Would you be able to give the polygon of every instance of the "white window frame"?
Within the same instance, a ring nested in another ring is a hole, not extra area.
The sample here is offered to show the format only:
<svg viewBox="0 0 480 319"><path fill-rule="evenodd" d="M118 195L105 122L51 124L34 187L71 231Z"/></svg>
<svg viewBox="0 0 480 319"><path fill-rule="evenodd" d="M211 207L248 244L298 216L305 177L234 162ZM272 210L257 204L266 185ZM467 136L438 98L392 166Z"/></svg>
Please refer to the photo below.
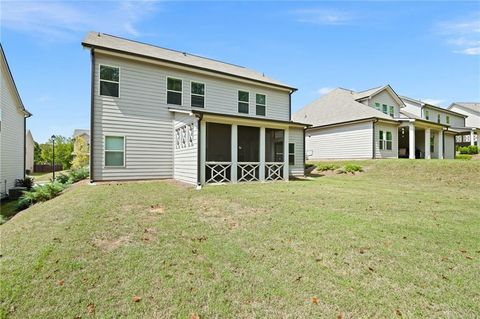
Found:
<svg viewBox="0 0 480 319"><path fill-rule="evenodd" d="M392 117L396 116L395 115L395 107L393 106L389 106L389 115Z"/></svg>
<svg viewBox="0 0 480 319"><path fill-rule="evenodd" d="M425 110L425 118L426 120L430 120L429 117L430 119L430 115L429 110Z"/></svg>
<svg viewBox="0 0 480 319"><path fill-rule="evenodd" d="M207 91L207 87L205 83L200 81L191 80L190 83L190 106L193 107L204 109L206 108L206 104L207 100L206 97ZM193 95L198 96L203 96L204 100L204 106L202 107L197 106L193 106L191 102L192 102L191 96ZM203 84L204 86L204 94L202 95L192 93L192 83Z"/></svg>
<svg viewBox="0 0 480 319"><path fill-rule="evenodd" d="M165 101L167 105L182 106L184 105L184 82L183 78L172 76L167 75L165 78L166 90ZM168 103L168 94L169 90L171 92L180 93L181 95L181 103L180 105ZM178 91L170 90L168 88L168 78L176 80L180 80L182 83L182 91Z"/></svg>
<svg viewBox="0 0 480 319"><path fill-rule="evenodd" d="M393 149L393 131L379 130L378 136L379 143L378 148L379 146L379 150L386 151L392 151ZM390 141L391 143L391 149L388 149L387 147L387 143ZM387 137L387 133L390 133L392 139L390 140L388 140ZM380 137L380 132L382 136L382 138L380 138Z"/></svg>
<svg viewBox="0 0 480 319"><path fill-rule="evenodd" d="M389 114L389 108L387 104L382 104L382 112L387 115Z"/></svg>
<svg viewBox="0 0 480 319"><path fill-rule="evenodd" d="M105 134L104 137L103 149L104 159L103 164L103 168L125 168L126 166L126 137L125 135L115 134ZM116 166L106 165L106 155L105 157L106 152L120 152L118 151L110 151L106 150L106 141L107 137L122 137L123 139L123 166Z"/></svg>
<svg viewBox="0 0 480 319"><path fill-rule="evenodd" d="M105 64L101 63L102 64L98 64L98 95L101 96L112 98L117 98L117 99L121 97L121 90L120 85L122 74L122 72L121 67L112 65ZM102 80L101 77L101 66L113 68L117 68L119 71L119 81L117 82L109 80ZM117 83L118 85L118 97L107 95L102 95L101 92L101 81L103 81L111 83Z"/></svg>
<svg viewBox="0 0 480 319"><path fill-rule="evenodd" d="M393 149L393 132L391 131L385 131L385 145L384 150L388 151L392 151ZM391 144L391 148L389 150L388 147L388 142L392 143ZM391 138L391 140L388 140L388 134L390 134Z"/></svg>
<svg viewBox="0 0 480 319"><path fill-rule="evenodd" d="M439 112L437 115L437 123L441 123L441 115Z"/></svg>
<svg viewBox="0 0 480 319"><path fill-rule="evenodd" d="M446 115L446 124L450 124L450 116L448 115Z"/></svg>
<svg viewBox="0 0 480 319"><path fill-rule="evenodd" d="M296 145L295 143L291 143L290 142L288 143L289 147L288 158L289 167L290 165L295 166L296 161L295 150ZM290 156L293 155L293 164L290 164ZM290 145L293 144L293 153L290 152Z"/></svg>
<svg viewBox="0 0 480 319"><path fill-rule="evenodd" d="M267 107L268 95L264 93L257 93L256 91L255 96L255 115L258 116L263 117L267 117ZM256 111L257 104L259 105L263 105L257 103L256 98L257 94L262 95L266 96L265 97L265 104L262 104L265 106L265 115L257 115L257 109Z"/></svg>
<svg viewBox="0 0 480 319"><path fill-rule="evenodd" d="M250 113L250 107L251 101L250 97L251 97L250 91L246 90L238 89L237 92L237 113L241 114L245 114L249 115ZM247 103L248 105L248 111L247 113L239 112L239 103ZM242 101L239 100L239 92L244 92L248 93L248 102Z"/></svg>

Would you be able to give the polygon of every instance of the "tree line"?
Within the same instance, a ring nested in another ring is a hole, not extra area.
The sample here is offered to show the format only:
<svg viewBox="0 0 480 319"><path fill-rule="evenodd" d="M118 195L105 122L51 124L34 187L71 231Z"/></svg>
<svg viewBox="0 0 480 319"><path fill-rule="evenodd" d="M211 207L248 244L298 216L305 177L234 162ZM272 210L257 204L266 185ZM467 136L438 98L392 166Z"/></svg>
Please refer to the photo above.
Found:
<svg viewBox="0 0 480 319"><path fill-rule="evenodd" d="M88 143L81 137L75 139L62 136L55 136L55 163L62 165L63 169L78 168L88 165ZM51 138L45 143L39 143L35 142L34 149L34 160L35 164L53 164L53 139Z"/></svg>

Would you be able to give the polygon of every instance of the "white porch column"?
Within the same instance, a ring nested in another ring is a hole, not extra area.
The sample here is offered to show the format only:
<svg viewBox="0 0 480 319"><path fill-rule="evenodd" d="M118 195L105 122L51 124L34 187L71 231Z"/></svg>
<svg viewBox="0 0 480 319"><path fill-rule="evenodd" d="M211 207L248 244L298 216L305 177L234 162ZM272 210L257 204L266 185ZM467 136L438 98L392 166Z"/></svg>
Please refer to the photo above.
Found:
<svg viewBox="0 0 480 319"><path fill-rule="evenodd" d="M430 138L431 132L430 128L425 128L425 144L425 159L431 159L430 144Z"/></svg>
<svg viewBox="0 0 480 319"><path fill-rule="evenodd" d="M206 159L206 122L201 120L200 125L200 179L201 185L205 185L206 169L205 165Z"/></svg>
<svg viewBox="0 0 480 319"><path fill-rule="evenodd" d="M236 124L232 124L231 127L231 182L236 184L237 180L237 176L238 154L238 127Z"/></svg>
<svg viewBox="0 0 480 319"><path fill-rule="evenodd" d="M473 128L470 132L470 145L474 145L474 131Z"/></svg>
<svg viewBox="0 0 480 319"><path fill-rule="evenodd" d="M409 123L409 158L411 159L415 159L415 127L413 123Z"/></svg>
<svg viewBox="0 0 480 319"><path fill-rule="evenodd" d="M284 159L283 176L285 181L288 181L289 179L289 130L287 127L284 131Z"/></svg>
<svg viewBox="0 0 480 319"><path fill-rule="evenodd" d="M259 180L264 182L265 178L265 127L260 127L260 139L259 143L260 147L259 154L259 159L260 163L259 168Z"/></svg>
<svg viewBox="0 0 480 319"><path fill-rule="evenodd" d="M443 154L444 146L444 134L443 129L441 129L438 134L438 159L443 159L444 157L444 152Z"/></svg>

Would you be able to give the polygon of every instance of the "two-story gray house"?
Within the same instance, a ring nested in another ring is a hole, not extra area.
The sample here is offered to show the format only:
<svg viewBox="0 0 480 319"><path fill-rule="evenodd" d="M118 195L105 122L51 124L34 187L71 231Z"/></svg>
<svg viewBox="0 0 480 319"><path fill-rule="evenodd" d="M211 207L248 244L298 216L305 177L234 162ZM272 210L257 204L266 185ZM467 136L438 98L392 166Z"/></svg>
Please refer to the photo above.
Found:
<svg viewBox="0 0 480 319"><path fill-rule="evenodd" d="M291 121L291 95L297 89L252 70L239 66L186 53L170 50L101 33L92 32L87 34L82 44L91 51L91 177L92 181L155 179L175 179L186 183L202 185L207 183L288 180L290 175L304 175L304 124Z"/></svg>

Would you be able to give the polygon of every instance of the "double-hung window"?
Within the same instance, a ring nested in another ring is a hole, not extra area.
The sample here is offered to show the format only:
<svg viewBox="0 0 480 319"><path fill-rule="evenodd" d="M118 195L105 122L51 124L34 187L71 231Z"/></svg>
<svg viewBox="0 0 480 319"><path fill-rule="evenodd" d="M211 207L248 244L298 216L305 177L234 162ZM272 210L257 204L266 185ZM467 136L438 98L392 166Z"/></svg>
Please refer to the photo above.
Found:
<svg viewBox="0 0 480 319"><path fill-rule="evenodd" d="M117 67L107 66L105 65L100 65L100 95L104 96L119 97L119 91L120 69Z"/></svg>
<svg viewBox="0 0 480 319"><path fill-rule="evenodd" d="M388 131L386 133L386 150L392 150L392 132Z"/></svg>
<svg viewBox="0 0 480 319"><path fill-rule="evenodd" d="M105 167L124 167L125 165L124 160L125 162L125 137L121 136L105 136Z"/></svg>
<svg viewBox="0 0 480 319"><path fill-rule="evenodd" d="M380 130L379 133L379 149L382 150L384 149L384 131Z"/></svg>
<svg viewBox="0 0 480 319"><path fill-rule="evenodd" d="M384 114L388 114L388 106L385 104L382 105L382 110Z"/></svg>
<svg viewBox="0 0 480 319"><path fill-rule="evenodd" d="M441 123L441 115L439 114L437 114L437 123Z"/></svg>
<svg viewBox="0 0 480 319"><path fill-rule="evenodd" d="M375 103L375 107L374 105L375 109L377 109L379 111L381 111L381 107L380 103Z"/></svg>
<svg viewBox="0 0 480 319"><path fill-rule="evenodd" d="M289 165L295 165L295 144L293 143L289 143Z"/></svg>
<svg viewBox="0 0 480 319"><path fill-rule="evenodd" d="M194 107L199 107L204 108L205 106L205 84L197 82L191 82L191 106Z"/></svg>
<svg viewBox="0 0 480 319"><path fill-rule="evenodd" d="M447 114L446 119L446 124L450 124L450 118Z"/></svg>
<svg viewBox="0 0 480 319"><path fill-rule="evenodd" d="M392 132L388 131L383 132L385 131L380 130L379 133L379 149L382 150L392 150L393 143L392 136Z"/></svg>
<svg viewBox="0 0 480 319"><path fill-rule="evenodd" d="M427 110L425 110L425 119L428 120L429 120L429 111Z"/></svg>
<svg viewBox="0 0 480 319"><path fill-rule="evenodd" d="M395 112L394 107L395 106L389 106L389 115L392 117L394 117Z"/></svg>
<svg viewBox="0 0 480 319"><path fill-rule="evenodd" d="M182 105L182 81L183 80L175 78L169 77L167 79L167 104Z"/></svg>
<svg viewBox="0 0 480 319"><path fill-rule="evenodd" d="M238 112L248 114L249 112L249 92L243 91L238 91Z"/></svg>
<svg viewBox="0 0 480 319"><path fill-rule="evenodd" d="M256 115L266 116L266 95L262 94L256 94Z"/></svg>

